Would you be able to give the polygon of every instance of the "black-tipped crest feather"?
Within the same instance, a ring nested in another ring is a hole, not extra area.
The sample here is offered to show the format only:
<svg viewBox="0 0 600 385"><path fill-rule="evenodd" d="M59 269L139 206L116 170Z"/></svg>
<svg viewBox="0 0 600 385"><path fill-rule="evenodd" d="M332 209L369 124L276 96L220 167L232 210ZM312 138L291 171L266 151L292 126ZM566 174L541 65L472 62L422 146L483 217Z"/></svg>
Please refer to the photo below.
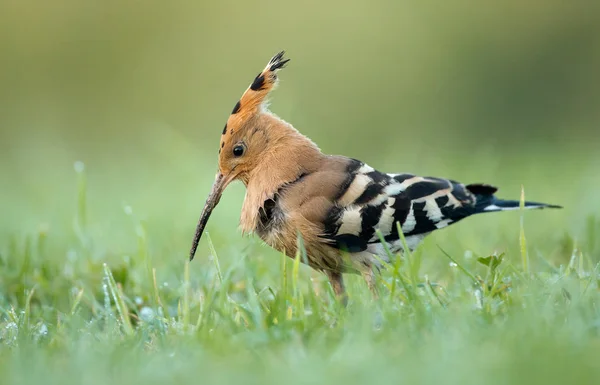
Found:
<svg viewBox="0 0 600 385"><path fill-rule="evenodd" d="M285 64L291 60L289 59L283 59L285 52L286 51L282 51L273 56L273 57L269 62L269 67L270 71L274 71L278 69L284 68Z"/></svg>

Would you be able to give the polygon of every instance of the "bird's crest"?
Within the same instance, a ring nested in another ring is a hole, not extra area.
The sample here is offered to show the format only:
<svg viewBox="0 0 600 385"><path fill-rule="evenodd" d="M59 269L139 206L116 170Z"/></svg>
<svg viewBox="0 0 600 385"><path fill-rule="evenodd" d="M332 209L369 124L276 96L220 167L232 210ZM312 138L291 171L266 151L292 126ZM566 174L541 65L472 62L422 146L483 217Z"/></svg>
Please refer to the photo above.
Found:
<svg viewBox="0 0 600 385"><path fill-rule="evenodd" d="M265 108L267 100L266 99L270 91L274 89L278 82L277 72L285 66L289 59L284 59L284 51L281 51L271 58L264 70L259 73L243 94L239 101L235 105L231 113L223 130L223 137L227 134L231 134L245 123L258 114Z"/></svg>

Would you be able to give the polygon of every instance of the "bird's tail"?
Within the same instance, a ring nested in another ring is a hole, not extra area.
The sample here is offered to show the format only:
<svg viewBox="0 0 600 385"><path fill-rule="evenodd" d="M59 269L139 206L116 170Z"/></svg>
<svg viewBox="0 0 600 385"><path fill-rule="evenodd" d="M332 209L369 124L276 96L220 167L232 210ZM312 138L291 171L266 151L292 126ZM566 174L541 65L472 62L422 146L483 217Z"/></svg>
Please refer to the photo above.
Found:
<svg viewBox="0 0 600 385"><path fill-rule="evenodd" d="M494 197L492 197L493 199L481 209L481 212L507 211L510 210L519 210L520 208L521 202L517 200L505 200ZM536 202L524 201L524 209L533 209L556 208L562 208L562 206L537 202Z"/></svg>
<svg viewBox="0 0 600 385"><path fill-rule="evenodd" d="M501 199L495 196L497 188L489 185L481 184L472 184L465 187L475 195L476 203L475 205L477 213L515 210L519 210L521 206L521 202L518 200L507 200ZM528 201L524 201L524 209L562 208L562 206L551 204Z"/></svg>

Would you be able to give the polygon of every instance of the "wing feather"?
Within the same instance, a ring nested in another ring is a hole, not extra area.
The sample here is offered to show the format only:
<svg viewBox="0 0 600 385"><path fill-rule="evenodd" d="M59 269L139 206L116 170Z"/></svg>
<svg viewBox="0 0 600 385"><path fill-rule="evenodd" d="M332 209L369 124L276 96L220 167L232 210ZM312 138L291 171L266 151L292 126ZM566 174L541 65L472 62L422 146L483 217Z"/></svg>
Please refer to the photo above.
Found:
<svg viewBox="0 0 600 385"><path fill-rule="evenodd" d="M469 187L452 180L432 177L423 177L408 173L396 174L389 174L377 171L362 162L352 159L347 168L348 175L341 187L341 191L334 199L333 206L324 220L324 232L322 236L336 247L352 252L364 251L371 246L381 243L376 230L381 232L386 242L395 244L399 239L396 223L399 222L405 236L420 240L424 236L435 230L445 227L475 213L477 198ZM472 190L491 192L495 187L484 185L478 185Z"/></svg>

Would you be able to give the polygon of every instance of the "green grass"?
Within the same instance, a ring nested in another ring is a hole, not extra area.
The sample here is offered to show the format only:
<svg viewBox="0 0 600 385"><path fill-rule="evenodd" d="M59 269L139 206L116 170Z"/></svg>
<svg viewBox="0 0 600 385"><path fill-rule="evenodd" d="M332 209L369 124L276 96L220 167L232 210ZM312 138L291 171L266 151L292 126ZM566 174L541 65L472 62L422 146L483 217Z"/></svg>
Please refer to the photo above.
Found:
<svg viewBox="0 0 600 385"><path fill-rule="evenodd" d="M382 297L375 302L360 277L346 276L350 299L347 309L337 303L325 278L300 263L302 255L287 259L251 238L249 247L240 246L238 234L205 235L202 250L193 262L187 263L186 249L164 252L168 246L153 242L145 225L130 206L124 205L122 217L128 218L132 249L115 253L97 244L89 225L86 171L78 164L77 202L72 225L51 233L45 226L34 233L11 235L0 247L0 376L2 383L89 384L120 383L209 383L276 384L325 383L451 383L462 384L597 383L600 374L598 233L600 222L593 216L587 218L581 247L570 237L547 240L552 249L562 250L557 258L545 258L526 236L529 211L504 218L505 227L491 236L496 243L507 243L506 252L477 254L472 250L485 249L482 239L470 238L473 248L464 249L454 233L427 243L384 270L378 285ZM550 217L555 211L536 212ZM460 255L449 251L463 248Z"/></svg>

